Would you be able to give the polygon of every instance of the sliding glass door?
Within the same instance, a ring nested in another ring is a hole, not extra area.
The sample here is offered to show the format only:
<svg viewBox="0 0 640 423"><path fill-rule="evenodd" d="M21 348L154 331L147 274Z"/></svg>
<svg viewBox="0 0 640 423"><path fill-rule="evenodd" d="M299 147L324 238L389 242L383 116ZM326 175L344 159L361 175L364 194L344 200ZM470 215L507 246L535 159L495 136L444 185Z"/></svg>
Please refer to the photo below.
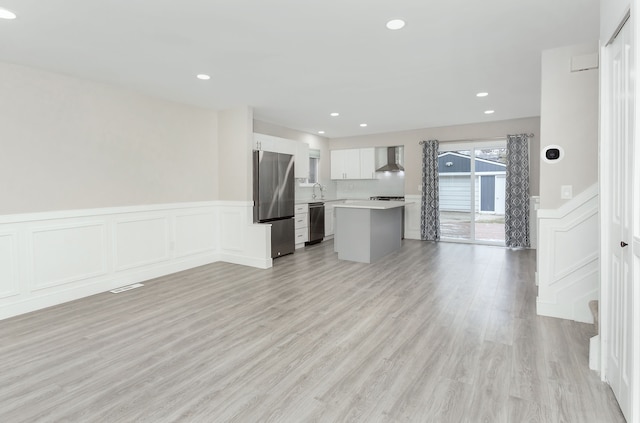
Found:
<svg viewBox="0 0 640 423"><path fill-rule="evenodd" d="M506 165L506 141L489 143L483 142L465 144L463 148L451 148L446 144L440 144L439 163L439 181L441 240L489 244L504 245L504 212Z"/></svg>

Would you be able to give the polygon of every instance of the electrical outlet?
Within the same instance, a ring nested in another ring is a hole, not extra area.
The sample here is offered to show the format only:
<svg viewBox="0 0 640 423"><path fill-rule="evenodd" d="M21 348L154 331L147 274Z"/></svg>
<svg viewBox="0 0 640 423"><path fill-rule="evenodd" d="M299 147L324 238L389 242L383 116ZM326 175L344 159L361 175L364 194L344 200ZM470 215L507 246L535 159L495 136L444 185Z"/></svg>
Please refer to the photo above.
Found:
<svg viewBox="0 0 640 423"><path fill-rule="evenodd" d="M561 187L561 199L571 199L573 195L572 194L572 185L564 185L562 186Z"/></svg>

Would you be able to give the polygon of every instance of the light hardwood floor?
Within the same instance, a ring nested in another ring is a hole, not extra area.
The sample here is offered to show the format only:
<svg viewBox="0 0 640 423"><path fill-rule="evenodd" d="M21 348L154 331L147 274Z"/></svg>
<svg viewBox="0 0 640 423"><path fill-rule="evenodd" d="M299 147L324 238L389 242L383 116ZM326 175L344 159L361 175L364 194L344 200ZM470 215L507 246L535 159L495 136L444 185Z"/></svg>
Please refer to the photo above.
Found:
<svg viewBox="0 0 640 423"><path fill-rule="evenodd" d="M371 265L339 261L329 241L276 260L274 267L264 271L220 262L146 282L145 287L118 294L106 293L0 322L0 422L12 422L484 422L624 422L611 390L588 367L588 344L594 326L535 315L534 251L513 251L497 247L404 240L402 249Z"/></svg>

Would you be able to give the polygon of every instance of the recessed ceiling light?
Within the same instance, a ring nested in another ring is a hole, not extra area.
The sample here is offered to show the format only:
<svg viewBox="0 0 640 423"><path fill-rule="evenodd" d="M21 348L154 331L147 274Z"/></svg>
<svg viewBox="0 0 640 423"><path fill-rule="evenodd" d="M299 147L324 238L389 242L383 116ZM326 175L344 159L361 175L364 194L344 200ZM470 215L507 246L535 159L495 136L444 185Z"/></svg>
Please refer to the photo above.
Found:
<svg viewBox="0 0 640 423"><path fill-rule="evenodd" d="M362 123L361 122L360 127L366 127L369 126L365 123Z"/></svg>
<svg viewBox="0 0 640 423"><path fill-rule="evenodd" d="M325 131L321 130L317 132L319 133L317 134L325 134Z"/></svg>
<svg viewBox="0 0 640 423"><path fill-rule="evenodd" d="M487 110L483 112L486 114L493 114L494 112L494 110Z"/></svg>
<svg viewBox="0 0 640 423"><path fill-rule="evenodd" d="M398 30L404 27L405 25L405 21L401 19L393 19L389 21L388 21L386 25L387 28L391 30Z"/></svg>
<svg viewBox="0 0 640 423"><path fill-rule="evenodd" d="M478 97L484 97L488 96L488 93L486 92L480 92L475 95Z"/></svg>
<svg viewBox="0 0 640 423"><path fill-rule="evenodd" d="M339 116L339 113L337 112L333 112L329 114L331 115L329 116L335 117Z"/></svg>
<svg viewBox="0 0 640 423"><path fill-rule="evenodd" d="M9 20L16 19L17 15L14 13L6 9L0 8L0 19L7 19Z"/></svg>
<svg viewBox="0 0 640 423"><path fill-rule="evenodd" d="M210 75L204 74L198 74L197 77L198 79L203 80L209 80L211 78Z"/></svg>

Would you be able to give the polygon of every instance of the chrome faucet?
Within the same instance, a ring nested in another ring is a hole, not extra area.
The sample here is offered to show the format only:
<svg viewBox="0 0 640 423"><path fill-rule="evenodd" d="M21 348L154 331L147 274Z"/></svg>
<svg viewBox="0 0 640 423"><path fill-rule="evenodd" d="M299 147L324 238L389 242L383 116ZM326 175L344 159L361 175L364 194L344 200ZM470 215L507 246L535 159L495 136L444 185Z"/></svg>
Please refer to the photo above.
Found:
<svg viewBox="0 0 640 423"><path fill-rule="evenodd" d="M313 186L312 188L313 188L312 198L315 199L317 198L315 187L318 186L320 190L321 199L324 199L324 188L321 184L316 182Z"/></svg>

